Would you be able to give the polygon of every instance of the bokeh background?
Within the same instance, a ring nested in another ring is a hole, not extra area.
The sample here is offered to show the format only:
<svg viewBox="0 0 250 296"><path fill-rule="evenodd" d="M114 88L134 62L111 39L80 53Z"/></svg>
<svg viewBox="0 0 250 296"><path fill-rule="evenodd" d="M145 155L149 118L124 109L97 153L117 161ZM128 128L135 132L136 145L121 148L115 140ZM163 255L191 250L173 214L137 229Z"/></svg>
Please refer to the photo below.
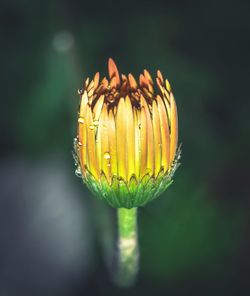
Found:
<svg viewBox="0 0 250 296"><path fill-rule="evenodd" d="M0 210L0 296L44 296L117 295L236 295L249 295L250 287L249 151L250 147L249 101L250 67L250 1L203 0L177 1L117 1L43 0L1 0L0 18L1 46L1 115ZM77 90L88 76L92 76L97 71L107 75L107 60L110 56L114 58L121 72L139 74L145 67L153 73L159 68L172 83L179 111L180 140L183 144L182 164L176 174L174 184L162 197L139 211L139 238L141 250L141 267L137 284L129 290L120 290L113 285L108 274L110 255L107 250L112 244L112 235L104 229L115 225L109 219L114 213L94 199L74 174L75 167L72 157L72 145L76 127L76 116L79 100Z"/></svg>

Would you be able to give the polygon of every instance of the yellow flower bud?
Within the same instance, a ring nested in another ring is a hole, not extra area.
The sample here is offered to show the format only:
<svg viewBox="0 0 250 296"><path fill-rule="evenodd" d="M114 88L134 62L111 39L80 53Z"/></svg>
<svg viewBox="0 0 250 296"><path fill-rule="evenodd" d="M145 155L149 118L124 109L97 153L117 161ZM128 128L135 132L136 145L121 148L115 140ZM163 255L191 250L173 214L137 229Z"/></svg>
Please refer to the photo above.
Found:
<svg viewBox="0 0 250 296"><path fill-rule="evenodd" d="M94 76L93 80L86 79L82 89L78 91L80 95L80 104L78 118L78 129L75 141L75 150L78 168L77 172L81 174L83 180L91 191L99 197L105 200L112 206L129 208L142 206L159 195L171 184L173 174L177 167L180 156L180 149L177 153L178 133L178 123L176 103L168 80L164 80L162 74L158 70L155 84L146 69L137 82L133 75L120 75L113 60L109 59L108 64L109 80L105 77L99 82L99 72Z"/></svg>

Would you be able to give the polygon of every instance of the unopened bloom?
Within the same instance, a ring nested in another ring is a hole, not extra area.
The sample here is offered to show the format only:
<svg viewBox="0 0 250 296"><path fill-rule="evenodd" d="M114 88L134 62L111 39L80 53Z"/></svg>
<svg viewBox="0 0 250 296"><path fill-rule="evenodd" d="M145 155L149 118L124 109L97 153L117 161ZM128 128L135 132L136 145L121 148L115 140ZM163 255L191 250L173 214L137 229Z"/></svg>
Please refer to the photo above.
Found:
<svg viewBox="0 0 250 296"><path fill-rule="evenodd" d="M147 69L139 77L138 83L132 74L120 75L113 60L109 59L108 65L109 79L105 77L100 81L98 72L91 81L88 77L82 88L78 91L81 97L78 118L78 129L75 141L75 149L78 166L77 170L90 190L99 197L105 200L112 206L130 208L144 205L159 195L171 184L173 174L177 167L180 154L177 150L178 136L178 124L176 103L168 80L164 80L161 72L157 70L157 76L154 83Z"/></svg>

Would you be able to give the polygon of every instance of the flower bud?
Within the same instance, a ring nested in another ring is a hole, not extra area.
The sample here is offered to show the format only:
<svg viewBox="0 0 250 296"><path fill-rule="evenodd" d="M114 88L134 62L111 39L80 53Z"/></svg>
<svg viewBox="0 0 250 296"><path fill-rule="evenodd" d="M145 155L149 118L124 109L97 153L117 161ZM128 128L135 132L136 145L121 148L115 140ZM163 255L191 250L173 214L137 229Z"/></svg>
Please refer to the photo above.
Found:
<svg viewBox="0 0 250 296"><path fill-rule="evenodd" d="M138 83L132 74L120 75L113 60L109 59L108 65L109 79L105 77L99 82L99 73L95 74L93 80L87 79L82 87L78 92L80 96L80 104L78 116L78 126L77 135L74 144L77 166L76 172L81 176L84 182L91 191L100 198L107 201L112 206L129 208L143 206L160 195L172 182L173 175L177 167L181 149L177 149L178 137L178 123L176 103L168 80L164 80L161 72L157 70L157 76L154 83L147 69L139 78Z"/></svg>

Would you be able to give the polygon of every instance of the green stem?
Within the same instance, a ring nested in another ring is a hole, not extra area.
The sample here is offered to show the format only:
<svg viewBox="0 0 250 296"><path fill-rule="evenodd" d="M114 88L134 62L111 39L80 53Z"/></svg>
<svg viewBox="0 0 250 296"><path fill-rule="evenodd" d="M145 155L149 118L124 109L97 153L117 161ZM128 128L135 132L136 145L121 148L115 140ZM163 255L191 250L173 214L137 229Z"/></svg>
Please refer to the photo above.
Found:
<svg viewBox="0 0 250 296"><path fill-rule="evenodd" d="M139 250L138 249L137 226L137 208L128 209L124 208L119 208L118 211L118 270L116 274L116 281L119 286L128 287L132 285L135 281L138 269Z"/></svg>

